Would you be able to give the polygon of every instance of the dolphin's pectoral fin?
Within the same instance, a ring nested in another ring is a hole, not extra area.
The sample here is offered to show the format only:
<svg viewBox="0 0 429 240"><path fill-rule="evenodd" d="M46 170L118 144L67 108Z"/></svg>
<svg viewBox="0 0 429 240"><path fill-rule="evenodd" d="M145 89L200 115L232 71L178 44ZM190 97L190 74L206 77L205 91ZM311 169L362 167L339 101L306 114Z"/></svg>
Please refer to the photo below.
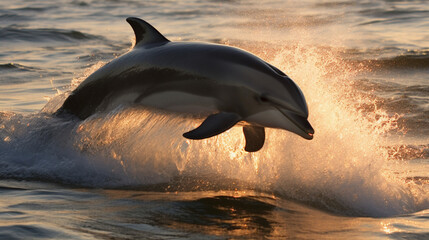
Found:
<svg viewBox="0 0 429 240"><path fill-rule="evenodd" d="M263 147L265 140L265 131L263 127L248 125L247 125L243 127L243 130L246 142L245 149L245 151L250 152L255 152L259 150Z"/></svg>
<svg viewBox="0 0 429 240"><path fill-rule="evenodd" d="M212 137L221 133L229 129L241 120L241 116L235 113L225 112L220 112L220 113L209 115L203 122L200 126L193 130L183 134L184 137L190 139L203 139Z"/></svg>
<svg viewBox="0 0 429 240"><path fill-rule="evenodd" d="M134 31L136 40L135 47L155 43L166 43L170 41L166 38L157 30L155 28L145 21L141 19L133 17L130 17L126 19L129 24L130 24Z"/></svg>

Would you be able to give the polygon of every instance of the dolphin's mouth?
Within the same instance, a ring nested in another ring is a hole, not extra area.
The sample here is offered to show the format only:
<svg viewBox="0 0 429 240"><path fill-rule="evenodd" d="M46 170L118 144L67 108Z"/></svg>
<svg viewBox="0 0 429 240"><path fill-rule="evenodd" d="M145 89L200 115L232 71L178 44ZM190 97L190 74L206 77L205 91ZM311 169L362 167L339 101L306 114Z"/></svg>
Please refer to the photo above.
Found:
<svg viewBox="0 0 429 240"><path fill-rule="evenodd" d="M277 106L275 107L288 119L299 129L301 130L301 132L296 134L298 134L302 137L309 140L313 139L314 134L314 130L313 128L306 118L295 113L291 111L283 109Z"/></svg>

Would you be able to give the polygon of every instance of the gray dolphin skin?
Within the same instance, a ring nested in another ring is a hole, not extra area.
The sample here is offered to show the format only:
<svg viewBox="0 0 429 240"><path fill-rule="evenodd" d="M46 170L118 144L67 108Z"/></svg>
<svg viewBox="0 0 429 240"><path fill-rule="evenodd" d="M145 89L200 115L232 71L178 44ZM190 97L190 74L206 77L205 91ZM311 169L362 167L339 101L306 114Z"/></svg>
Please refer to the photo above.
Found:
<svg viewBox="0 0 429 240"><path fill-rule="evenodd" d="M200 126L182 135L189 139L205 139L219 134L229 129L238 123L243 126L243 131L246 141L245 151L254 152L263 148L265 137L264 127L283 129L294 133L306 139L313 139L314 130L308 121L308 110L305 98L297 85L283 72L249 52L233 47L218 44L187 42L171 42L147 22L138 18L131 17L126 19L134 30L136 43L133 49L97 70L79 85L64 102L57 114L71 113L84 120L96 112L108 111L125 104L138 104L148 107L181 113L189 113L207 117Z"/></svg>

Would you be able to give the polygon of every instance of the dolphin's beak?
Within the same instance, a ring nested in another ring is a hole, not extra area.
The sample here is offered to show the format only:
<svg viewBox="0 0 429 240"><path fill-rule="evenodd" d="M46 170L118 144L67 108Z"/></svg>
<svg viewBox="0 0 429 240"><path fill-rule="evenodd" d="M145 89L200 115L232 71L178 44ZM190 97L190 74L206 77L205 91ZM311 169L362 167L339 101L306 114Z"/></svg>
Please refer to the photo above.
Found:
<svg viewBox="0 0 429 240"><path fill-rule="evenodd" d="M307 106L304 98L301 104L292 104L269 95L262 96L268 101L283 115L290 121L293 126L292 128L288 128L285 124L283 128L299 135L304 138L309 140L313 139L314 131L311 125L307 120L308 112Z"/></svg>
<svg viewBox="0 0 429 240"><path fill-rule="evenodd" d="M306 118L286 109L276 106L277 109L289 120L295 125L298 131L293 131L297 134L304 138L309 140L313 139L314 131L314 130L311 125Z"/></svg>

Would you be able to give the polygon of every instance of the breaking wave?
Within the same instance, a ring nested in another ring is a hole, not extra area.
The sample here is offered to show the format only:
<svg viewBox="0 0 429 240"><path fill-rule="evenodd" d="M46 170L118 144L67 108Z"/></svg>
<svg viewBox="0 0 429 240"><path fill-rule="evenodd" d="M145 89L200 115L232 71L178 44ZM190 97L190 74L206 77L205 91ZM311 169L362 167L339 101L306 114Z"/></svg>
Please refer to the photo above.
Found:
<svg viewBox="0 0 429 240"><path fill-rule="evenodd" d="M297 82L307 97L310 111L310 121L316 130L315 138L311 141L304 140L288 132L268 128L266 145L261 151L251 154L243 150L244 140L241 128L235 127L219 136L199 141L193 141L182 138L182 133L198 126L201 120L133 106L122 106L109 113L98 113L82 122L75 118L63 119L55 118L50 114L62 104L67 95L61 94L52 99L40 114L22 115L4 111L0 116L0 146L1 162L0 179L31 179L90 187L150 189L160 191L182 190L193 191L204 189L251 189L263 192L270 192L281 198L290 199L341 214L365 216L386 216L415 212L429 207L426 185L421 185L421 179L410 179L394 173L386 167L395 150L386 146L384 134L397 126L397 119L380 108L370 112L361 111L356 105L353 82L349 81L358 71L352 70L329 51L321 51L298 46L292 51L288 49L268 55L270 62L287 70L288 75ZM374 101L362 96L362 101Z"/></svg>

